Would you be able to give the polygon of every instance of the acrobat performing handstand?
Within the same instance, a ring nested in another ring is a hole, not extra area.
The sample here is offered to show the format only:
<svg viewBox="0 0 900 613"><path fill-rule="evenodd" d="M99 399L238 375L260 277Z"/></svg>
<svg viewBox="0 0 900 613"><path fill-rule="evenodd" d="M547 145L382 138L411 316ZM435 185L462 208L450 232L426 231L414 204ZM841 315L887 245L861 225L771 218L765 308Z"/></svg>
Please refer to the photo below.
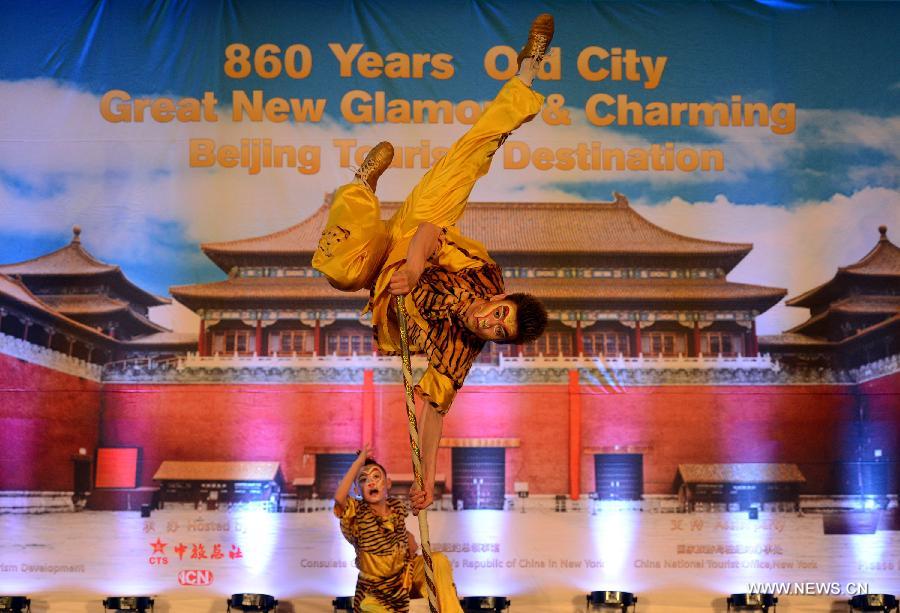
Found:
<svg viewBox="0 0 900 613"><path fill-rule="evenodd" d="M422 178L390 220L381 221L379 199L374 195L378 179L391 163L394 149L387 141L374 146L350 183L339 188L333 195L329 216L312 263L335 288L351 292L367 287L371 294L366 310L370 312L378 350L390 356L401 352L401 330L391 297L403 295L402 304L408 314L407 333L410 351L427 355L427 370L415 386L415 393L424 403L419 421L424 472L422 489L414 486L409 495L415 512L432 504L436 459L445 416L485 342L529 343L541 335L547 323L546 311L536 299L526 294L505 294L502 273L482 244L462 235L456 227L476 181L488 172L493 156L510 133L539 113L545 98L531 87L554 31L553 17L543 13L532 22L527 41L518 57L519 73L507 82L477 121Z"/></svg>

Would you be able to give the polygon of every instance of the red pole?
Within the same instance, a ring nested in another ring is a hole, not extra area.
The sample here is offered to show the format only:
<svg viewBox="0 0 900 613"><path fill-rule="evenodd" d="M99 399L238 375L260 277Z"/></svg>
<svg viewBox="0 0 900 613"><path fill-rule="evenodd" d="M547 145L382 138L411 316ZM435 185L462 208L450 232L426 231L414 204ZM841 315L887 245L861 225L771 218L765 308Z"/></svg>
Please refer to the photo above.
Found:
<svg viewBox="0 0 900 613"><path fill-rule="evenodd" d="M757 357L759 349L758 344L758 339L756 329L755 318L751 322L751 353L750 357Z"/></svg>
<svg viewBox="0 0 900 613"><path fill-rule="evenodd" d="M694 345L693 350L691 354L692 357L696 357L700 355L701 341L700 330L698 321L694 321L693 334L693 341Z"/></svg>
<svg viewBox="0 0 900 613"><path fill-rule="evenodd" d="M572 368L569 372L569 476L570 498L574 500L578 499L580 495L580 483L581 473L580 469L581 459L581 404L579 378L578 371Z"/></svg>
<svg viewBox="0 0 900 613"><path fill-rule="evenodd" d="M362 439L361 444L374 444L374 403L375 398L374 373L373 369L364 369L364 375L362 401Z"/></svg>
<svg viewBox="0 0 900 613"><path fill-rule="evenodd" d="M206 346L206 333L205 322L201 317L199 325L198 350L198 355L202 357L207 355Z"/></svg>
<svg viewBox="0 0 900 613"><path fill-rule="evenodd" d="M263 356L262 338L263 340L262 331L261 320L257 319L256 323L255 334L255 353L259 356Z"/></svg>
<svg viewBox="0 0 900 613"><path fill-rule="evenodd" d="M583 355L584 351L583 336L581 321L577 319L576 324L576 332L575 336L576 344L576 355L579 356Z"/></svg>
<svg viewBox="0 0 900 613"><path fill-rule="evenodd" d="M314 355L321 355L321 347L320 343L321 337L321 329L320 320L318 317L315 319L314 332Z"/></svg>
<svg viewBox="0 0 900 613"><path fill-rule="evenodd" d="M632 352L632 357L639 357L642 352L641 343L642 345L641 333L640 320L635 321L635 330L634 337L635 345Z"/></svg>

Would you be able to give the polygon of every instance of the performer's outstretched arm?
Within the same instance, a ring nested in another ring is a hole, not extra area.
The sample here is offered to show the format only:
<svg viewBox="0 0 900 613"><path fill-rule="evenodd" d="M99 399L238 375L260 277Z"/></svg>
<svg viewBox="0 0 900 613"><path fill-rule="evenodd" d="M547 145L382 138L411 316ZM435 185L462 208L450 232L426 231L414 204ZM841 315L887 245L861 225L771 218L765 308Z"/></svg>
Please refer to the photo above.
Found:
<svg viewBox="0 0 900 613"><path fill-rule="evenodd" d="M334 494L335 508L338 513L343 512L351 488L365 462L367 457L371 454L371 446L367 443L360 452L340 482Z"/></svg>
<svg viewBox="0 0 900 613"><path fill-rule="evenodd" d="M389 287L389 292L394 295L400 295L408 293L415 287L425 267L425 263L433 254L438 247L441 228L432 223L422 222L418 227L408 247L406 260L392 275Z"/></svg>

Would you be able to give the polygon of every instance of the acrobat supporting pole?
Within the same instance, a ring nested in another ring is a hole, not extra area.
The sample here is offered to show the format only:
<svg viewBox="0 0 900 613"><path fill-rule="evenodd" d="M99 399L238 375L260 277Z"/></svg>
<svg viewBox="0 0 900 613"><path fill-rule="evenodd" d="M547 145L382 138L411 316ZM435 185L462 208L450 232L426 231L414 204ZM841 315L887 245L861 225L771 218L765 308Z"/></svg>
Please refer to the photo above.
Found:
<svg viewBox="0 0 900 613"><path fill-rule="evenodd" d="M415 480L419 488L424 491L419 437L415 412L414 390L407 332L407 320L403 296L396 296L396 305L401 343L402 368L406 398L406 404L413 468ZM431 613L438 613L433 565L426 511L422 509L418 515L421 545L425 564L426 586L429 605Z"/></svg>

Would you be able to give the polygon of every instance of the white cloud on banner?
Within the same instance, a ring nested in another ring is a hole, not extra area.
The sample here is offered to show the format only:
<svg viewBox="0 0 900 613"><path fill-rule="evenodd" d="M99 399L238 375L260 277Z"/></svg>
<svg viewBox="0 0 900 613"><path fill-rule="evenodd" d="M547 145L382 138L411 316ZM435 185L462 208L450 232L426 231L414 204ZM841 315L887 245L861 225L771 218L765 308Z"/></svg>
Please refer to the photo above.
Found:
<svg viewBox="0 0 900 613"><path fill-rule="evenodd" d="M858 261L874 247L879 237L878 225L889 225L889 238L900 244L900 192L881 188L863 189L849 196L836 195L826 201L805 202L788 209L759 203L737 204L721 195L711 202L687 202L678 198L651 206L633 202L637 211L658 225L682 234L721 241L754 243L753 251L728 275L731 281L786 288L790 298L829 280L838 268ZM759 318L758 329L761 334L775 334L800 323L808 317L809 310L784 306L782 302Z"/></svg>
<svg viewBox="0 0 900 613"><path fill-rule="evenodd" d="M83 226L85 242L98 257L121 264L127 271L129 262L151 262L182 257L187 245L195 263L205 258L192 244L250 237L278 230L302 220L321 205L324 194L352 177L350 170L340 168L334 138L355 138L361 146L388 139L399 146L417 146L424 137L435 147L451 144L467 127L460 124L392 124L345 126L328 121L310 124L231 122L224 107L219 107L219 123L109 123L100 117L98 96L56 82L43 79L0 83L0 161L0 223L6 231L29 236L67 236L72 225ZM753 242L756 248L732 275L735 280L789 288L791 296L829 278L836 267L857 260L874 244L879 224L897 225L898 192L868 188L850 196L835 196L825 202L732 204L723 196L710 203L689 203L678 199L637 208L654 222L677 232L715 240ZM678 146L713 147L726 150L726 173L623 172L503 169L503 152L499 153L490 174L476 186L472 200L570 201L579 199L561 188L587 182L608 184L610 193L618 182L641 180L659 187L676 182L739 182L753 172L776 172L788 155L822 139L859 144L896 158L900 121L827 111L806 111L814 139L774 135L766 128L722 128L709 131L721 141L714 143L688 143L679 139ZM187 151L191 138L213 138L218 145L239 145L241 138L270 138L275 145L320 145L322 154L319 173L306 176L292 169L266 169L250 177L245 169L188 168ZM552 148L597 140L605 147L646 148L652 141L618 130L597 128L587 123L581 110L570 110L571 126L548 126L538 119L519 130L510 139ZM391 169L379 183L379 195L386 200L401 200L425 171L420 168ZM800 315L779 307L761 319L761 332L775 332L790 326ZM896 176L896 164L852 169L860 177ZM339 101L329 100L332 111Z"/></svg>

